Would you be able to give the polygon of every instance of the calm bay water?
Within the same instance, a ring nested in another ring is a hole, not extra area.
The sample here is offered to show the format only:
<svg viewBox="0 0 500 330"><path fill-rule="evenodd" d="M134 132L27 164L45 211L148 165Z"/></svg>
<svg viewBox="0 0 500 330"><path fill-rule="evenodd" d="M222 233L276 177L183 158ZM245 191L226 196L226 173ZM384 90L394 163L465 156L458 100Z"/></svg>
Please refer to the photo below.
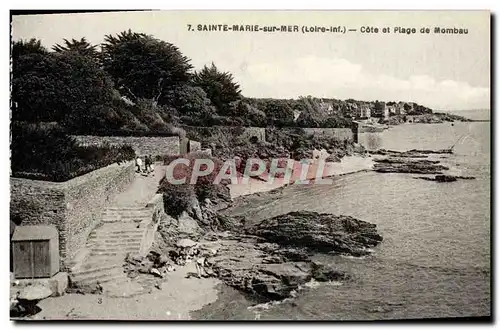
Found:
<svg viewBox="0 0 500 330"><path fill-rule="evenodd" d="M395 150L447 148L457 142L454 155L434 155L456 173L466 176L475 176L476 180L464 180L443 184L416 179L417 175L399 174L360 173L337 178L332 185L292 186L286 189L282 198L269 204L255 214L255 220L297 210L308 210L349 215L376 224L384 239L371 256L361 259L316 255L316 259L330 263L353 274L355 280L342 284L320 284L305 288L290 302L257 308L247 308L252 304L237 292L226 289L221 293L219 301L194 314L194 318L211 319L312 319L349 320L453 317L490 315L490 122L485 122L397 126L382 133L381 147Z"/></svg>

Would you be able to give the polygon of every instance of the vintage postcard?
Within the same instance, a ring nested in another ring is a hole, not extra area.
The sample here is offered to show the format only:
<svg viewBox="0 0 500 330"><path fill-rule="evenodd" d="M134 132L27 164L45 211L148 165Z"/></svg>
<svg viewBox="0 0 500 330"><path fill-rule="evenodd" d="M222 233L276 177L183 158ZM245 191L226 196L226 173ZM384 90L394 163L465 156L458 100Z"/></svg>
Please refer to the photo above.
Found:
<svg viewBox="0 0 500 330"><path fill-rule="evenodd" d="M139 11L43 13L14 12L11 18L10 316L12 320L411 320L420 319L491 320L491 233L490 12L486 11Z"/></svg>

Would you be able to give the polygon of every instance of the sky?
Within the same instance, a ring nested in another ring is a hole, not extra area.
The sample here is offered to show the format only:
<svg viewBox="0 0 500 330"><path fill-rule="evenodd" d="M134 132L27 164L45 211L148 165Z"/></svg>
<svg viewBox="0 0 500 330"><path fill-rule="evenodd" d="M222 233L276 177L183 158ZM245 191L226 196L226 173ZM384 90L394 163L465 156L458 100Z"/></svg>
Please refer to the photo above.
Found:
<svg viewBox="0 0 500 330"><path fill-rule="evenodd" d="M243 96L252 97L295 98L308 95L326 98L417 102L436 110L490 109L490 14L486 11L281 11L165 11L26 15L12 16L12 40L38 38L48 48L66 39L86 37L89 42L96 44L103 42L105 35L118 33L125 30L147 33L177 46L183 54L190 58L196 70L214 62L219 69L231 72L241 87ZM299 32L274 32L197 31L198 24L257 25L261 27L288 25L298 25ZM302 26L340 26L357 31L342 33L302 33ZM458 35L433 33L435 27L467 29L468 33ZM395 33L395 27L417 29L415 34ZM360 33L362 29L379 28L378 33ZM420 33L420 28L430 28L430 33ZM391 33L383 33L383 28L387 28ZM192 31L188 31L188 24L192 26Z"/></svg>

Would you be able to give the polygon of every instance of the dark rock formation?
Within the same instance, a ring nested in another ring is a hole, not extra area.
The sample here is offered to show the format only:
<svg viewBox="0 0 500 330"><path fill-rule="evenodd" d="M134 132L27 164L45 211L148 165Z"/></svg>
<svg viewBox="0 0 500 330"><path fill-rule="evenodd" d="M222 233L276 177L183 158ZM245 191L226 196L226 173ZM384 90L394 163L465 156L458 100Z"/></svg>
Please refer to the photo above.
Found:
<svg viewBox="0 0 500 330"><path fill-rule="evenodd" d="M247 229L247 233L265 238L270 241L281 245L296 246L321 252L332 253L344 253L355 256L360 256L368 254L366 248L375 246L382 241L382 237L377 233L376 225L346 216L338 216L307 211L301 211L299 212L293 212L264 220L260 223Z"/></svg>
<svg viewBox="0 0 500 330"><path fill-rule="evenodd" d="M312 269L312 275L314 279L321 282L332 281L344 281L350 278L348 275L343 272L334 269L330 266L316 262L311 263Z"/></svg>
<svg viewBox="0 0 500 330"><path fill-rule="evenodd" d="M406 158L387 157L389 158L374 159L374 162L381 163L392 164L396 163L411 164L418 164L425 165L438 164L441 162L438 160L434 160L422 159L414 160Z"/></svg>
<svg viewBox="0 0 500 330"><path fill-rule="evenodd" d="M429 150L423 150L413 149L406 151L401 152L401 151L388 150L384 149L380 149L375 151L371 151L370 153L376 155L381 155L393 157L408 158L427 158L429 154L451 154L453 153L452 149Z"/></svg>
<svg viewBox="0 0 500 330"><path fill-rule="evenodd" d="M468 180L475 179L475 177L469 176L463 176L445 175L437 175L433 178L429 177L416 177L419 179L428 180L426 181L446 182L453 182L458 180L459 179Z"/></svg>
<svg viewBox="0 0 500 330"><path fill-rule="evenodd" d="M264 301L275 300L281 300L291 296L292 291L296 290L302 285L314 278L318 281L343 280L349 280L349 276L341 271L335 269L331 266L309 261L309 257L305 251L288 248L282 248L276 243L259 243L259 239L248 236L243 240L237 238L220 242L221 246L217 256L209 259L213 272L225 283L237 289L257 297Z"/></svg>
<svg viewBox="0 0 500 330"><path fill-rule="evenodd" d="M375 172L390 173L406 173L429 174L442 174L442 170L448 170L449 168L445 166L439 164L439 161L427 160L418 159L418 160L406 158L398 158L391 157L383 159L374 159L375 163L373 168Z"/></svg>
<svg viewBox="0 0 500 330"><path fill-rule="evenodd" d="M453 154L453 153L452 149L448 149L430 150L422 150L412 149L406 152L407 153L429 154Z"/></svg>
<svg viewBox="0 0 500 330"><path fill-rule="evenodd" d="M406 115L401 114L399 115L391 115L389 119L383 122L392 125L398 125L407 122L417 123L422 124L429 124L449 122L453 123L454 121L469 122L474 121L474 120L460 116L446 113L438 113L440 112L432 113L423 113L419 111L410 111L411 118Z"/></svg>

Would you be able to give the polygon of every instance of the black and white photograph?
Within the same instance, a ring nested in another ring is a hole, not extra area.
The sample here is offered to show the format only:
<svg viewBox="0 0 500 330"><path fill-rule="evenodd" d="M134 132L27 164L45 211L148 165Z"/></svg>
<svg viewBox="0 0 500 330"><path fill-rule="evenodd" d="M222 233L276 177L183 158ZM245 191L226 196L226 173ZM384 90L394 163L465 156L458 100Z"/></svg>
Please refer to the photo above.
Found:
<svg viewBox="0 0 500 330"><path fill-rule="evenodd" d="M491 62L492 12L484 10L171 10L34 12L10 11L10 321L187 321L287 321L492 320L492 205Z"/></svg>

